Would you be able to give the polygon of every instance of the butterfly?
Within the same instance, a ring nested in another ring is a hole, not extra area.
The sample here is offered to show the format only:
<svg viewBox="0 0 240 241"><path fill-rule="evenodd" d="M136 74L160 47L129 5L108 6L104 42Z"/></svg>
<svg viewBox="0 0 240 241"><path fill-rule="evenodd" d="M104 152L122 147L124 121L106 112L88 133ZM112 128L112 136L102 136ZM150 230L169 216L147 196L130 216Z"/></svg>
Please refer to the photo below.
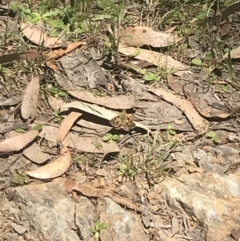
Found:
<svg viewBox="0 0 240 241"><path fill-rule="evenodd" d="M124 110L112 119L110 120L110 124L117 129L125 129L123 130L128 131L136 127L136 125L133 120L132 115L126 113L126 110Z"/></svg>

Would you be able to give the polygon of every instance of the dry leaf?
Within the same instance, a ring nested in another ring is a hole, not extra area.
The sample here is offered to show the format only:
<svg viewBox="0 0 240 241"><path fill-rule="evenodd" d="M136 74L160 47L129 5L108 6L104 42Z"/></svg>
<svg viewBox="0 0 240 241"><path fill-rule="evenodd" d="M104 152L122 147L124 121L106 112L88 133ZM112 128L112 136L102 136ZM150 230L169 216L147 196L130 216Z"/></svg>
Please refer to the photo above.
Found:
<svg viewBox="0 0 240 241"><path fill-rule="evenodd" d="M40 179L47 179L54 178L60 176L66 172L69 167L71 163L71 156L69 151L67 147L65 146L63 146L60 152L60 156L57 159L50 163L31 171L26 171L26 174L32 177Z"/></svg>
<svg viewBox="0 0 240 241"><path fill-rule="evenodd" d="M38 135L38 131L34 130L32 130L23 134L20 134L16 136L5 140L1 142L0 143L0 152L4 152L19 151L22 149L34 140Z"/></svg>
<svg viewBox="0 0 240 241"><path fill-rule="evenodd" d="M21 29L23 33L29 40L38 45L45 46L43 47L49 48L60 47L64 45L65 44L63 40L59 37L48 37L48 35L42 31L35 27L31 24L27 23L21 23Z"/></svg>
<svg viewBox="0 0 240 241"><path fill-rule="evenodd" d="M75 185L75 187L73 187L73 190L75 190L88 197L96 197L100 198L103 197L102 190L97 189L90 184L88 183L83 183Z"/></svg>
<svg viewBox="0 0 240 241"><path fill-rule="evenodd" d="M15 60L31 60L36 58L40 56L41 54L41 52L39 51L35 52L26 52L16 53L8 54L1 56L0 57L0 64L2 64L14 61Z"/></svg>
<svg viewBox="0 0 240 241"><path fill-rule="evenodd" d="M93 105L86 103L78 101L74 101L70 103L68 103L62 106L61 111L62 111L66 108L75 108L91 114L98 116L98 117L106 119L110 121L112 119L118 114L110 110L108 110L102 107L96 106L98 105ZM145 130L150 133L150 129L146 126L140 123L136 122L135 121L136 126Z"/></svg>
<svg viewBox="0 0 240 241"><path fill-rule="evenodd" d="M170 56L165 55L161 53L149 50L143 49L138 49L134 47L129 47L122 45L124 44L119 44L119 48L118 51L123 54L129 56L133 56L134 58L146 61L152 64L160 67L166 69L170 69L178 71L181 71L189 69L189 67L175 60Z"/></svg>
<svg viewBox="0 0 240 241"><path fill-rule="evenodd" d="M25 156L30 160L35 163L40 164L41 164L45 162L51 158L52 157L48 154L43 152L40 146L35 143L28 148L23 151L23 155Z"/></svg>
<svg viewBox="0 0 240 241"><path fill-rule="evenodd" d="M54 96L49 96L48 99L48 103L53 110L59 110L65 103L62 99L53 97Z"/></svg>
<svg viewBox="0 0 240 241"><path fill-rule="evenodd" d="M120 152L119 148L115 142L105 143L102 142L102 138L88 137L82 137L78 135L71 133L69 133L65 138L62 143L62 144L66 146L71 147L80 151L92 153L107 153L107 151L112 152ZM52 142L57 143L58 128L51 126L43 126L41 133L38 136L43 137L47 140Z"/></svg>
<svg viewBox="0 0 240 241"><path fill-rule="evenodd" d="M47 58L46 63L46 65L50 68L54 70L58 70L58 66L54 64L53 60L67 54L77 48L78 46L86 44L84 43L86 42L79 41L78 42L74 42L68 43L67 47L64 49L54 50L51 52L45 54Z"/></svg>
<svg viewBox="0 0 240 241"><path fill-rule="evenodd" d="M73 189L73 188L76 184L74 180L70 179L67 179L65 183L65 186L68 193L71 193Z"/></svg>
<svg viewBox="0 0 240 241"><path fill-rule="evenodd" d="M119 32L117 28L115 29L115 33L117 33L121 41L128 45L135 46L149 45L153 47L165 47L173 44L179 42L177 41L182 40L176 35L171 33L161 32L154 31L154 30L148 27L139 26L136 26L132 27L120 27Z"/></svg>
<svg viewBox="0 0 240 241"><path fill-rule="evenodd" d="M38 76L36 77L34 77L28 85L26 89L25 93L23 97L21 108L21 113L22 117L26 120L27 119L33 120L36 116L37 111L38 99L39 91L40 87L39 78Z"/></svg>
<svg viewBox="0 0 240 241"><path fill-rule="evenodd" d="M77 90L75 91L68 91L69 94L76 98L80 100L86 101L90 103L96 104L98 105L107 107L113 109L130 109L134 107L135 103L135 99L136 99L134 95L129 95L109 96L104 96L102 97L97 95L93 93L84 91Z"/></svg>
<svg viewBox="0 0 240 241"><path fill-rule="evenodd" d="M81 45L85 45L86 43L87 42L79 41L77 42L71 42L67 44L66 48L62 49L54 50L50 52L45 54L47 58L47 60L52 60L60 57L69 53Z"/></svg>
<svg viewBox="0 0 240 241"><path fill-rule="evenodd" d="M58 134L57 139L58 142L62 142L66 136L76 120L83 114L79 112L71 112L62 122L60 126Z"/></svg>
<svg viewBox="0 0 240 241"><path fill-rule="evenodd" d="M209 126L208 121L202 118L195 109L191 103L191 102L187 100L166 91L167 90L161 89L151 89L149 91L165 100L170 103L173 104L182 111L186 116L194 128L198 133L199 134L203 134L208 130Z"/></svg>

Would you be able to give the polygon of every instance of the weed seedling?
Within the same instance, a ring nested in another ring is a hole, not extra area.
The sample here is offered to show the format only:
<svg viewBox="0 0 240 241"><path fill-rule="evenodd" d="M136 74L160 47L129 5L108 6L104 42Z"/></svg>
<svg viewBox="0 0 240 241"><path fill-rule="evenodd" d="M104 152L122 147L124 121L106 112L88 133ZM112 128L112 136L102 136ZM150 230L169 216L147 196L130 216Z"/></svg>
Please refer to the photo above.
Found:
<svg viewBox="0 0 240 241"><path fill-rule="evenodd" d="M95 239L98 240L99 240L100 236L100 231L107 228L107 224L104 222L97 221L94 225L95 226L90 229L90 230L93 234Z"/></svg>
<svg viewBox="0 0 240 241"><path fill-rule="evenodd" d="M103 141L105 142L118 141L120 138L120 136L116 134L115 134L108 133L103 136Z"/></svg>
<svg viewBox="0 0 240 241"><path fill-rule="evenodd" d="M216 132L212 131L210 131L206 133L206 137L211 138L212 141L217 144L221 143L221 141Z"/></svg>

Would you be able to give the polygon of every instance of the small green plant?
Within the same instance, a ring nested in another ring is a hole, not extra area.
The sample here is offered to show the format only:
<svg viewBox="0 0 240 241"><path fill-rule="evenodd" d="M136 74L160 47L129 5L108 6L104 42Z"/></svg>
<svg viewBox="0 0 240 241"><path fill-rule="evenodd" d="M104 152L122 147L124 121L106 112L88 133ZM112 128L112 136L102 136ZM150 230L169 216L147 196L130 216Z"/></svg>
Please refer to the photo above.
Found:
<svg viewBox="0 0 240 241"><path fill-rule="evenodd" d="M221 143L221 141L216 132L212 131L210 131L206 133L206 135L209 139L210 137L212 141L217 144Z"/></svg>
<svg viewBox="0 0 240 241"><path fill-rule="evenodd" d="M81 155L77 155L73 160L77 163L79 164L83 164L85 161L83 156Z"/></svg>
<svg viewBox="0 0 240 241"><path fill-rule="evenodd" d="M120 136L116 134L115 134L108 133L103 136L103 141L105 142L118 141L120 138Z"/></svg>
<svg viewBox="0 0 240 241"><path fill-rule="evenodd" d="M90 229L90 230L93 234L95 239L98 240L99 240L100 236L100 231L107 228L107 224L104 222L97 221L94 225L95 226Z"/></svg>
<svg viewBox="0 0 240 241"><path fill-rule="evenodd" d="M67 92L64 90L58 89L60 88L51 87L48 89L51 94L55 97L57 98L60 97L66 97L67 96Z"/></svg>
<svg viewBox="0 0 240 241"><path fill-rule="evenodd" d="M118 176L133 177L137 175L137 165L135 165L134 160L136 159L132 156L128 155L124 155L118 158L118 169L117 174Z"/></svg>
<svg viewBox="0 0 240 241"><path fill-rule="evenodd" d="M171 125L169 125L167 129L167 137L169 141L171 140L171 136L177 135L176 134L176 133L173 129Z"/></svg>
<svg viewBox="0 0 240 241"><path fill-rule="evenodd" d="M62 120L62 116L58 113L60 112L56 110L54 112L54 122L60 122Z"/></svg>
<svg viewBox="0 0 240 241"><path fill-rule="evenodd" d="M14 174L13 175L11 178L11 183L15 185L21 185L21 186L25 184L29 183L29 178L26 173L25 174L22 170L18 170L20 171L16 171L18 172Z"/></svg>

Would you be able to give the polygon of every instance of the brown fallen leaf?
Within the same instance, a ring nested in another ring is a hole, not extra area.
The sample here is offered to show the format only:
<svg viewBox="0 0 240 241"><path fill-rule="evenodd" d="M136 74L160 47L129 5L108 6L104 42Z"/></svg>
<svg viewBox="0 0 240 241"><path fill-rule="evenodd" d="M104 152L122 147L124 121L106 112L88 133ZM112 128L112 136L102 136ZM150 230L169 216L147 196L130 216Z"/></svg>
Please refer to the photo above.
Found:
<svg viewBox="0 0 240 241"><path fill-rule="evenodd" d="M47 48L54 48L63 46L65 43L66 42L62 40L62 37L50 37L45 33L31 24L22 22L21 25L21 29L26 38L27 38L35 44L43 46Z"/></svg>
<svg viewBox="0 0 240 241"><path fill-rule="evenodd" d="M148 27L144 26L136 26L132 27L126 26L128 27L120 27L118 32L117 28L115 29L115 33L117 33L120 40L121 41L131 46L138 46L149 45L153 47L165 47L170 45L175 44L181 40L176 34L163 32L154 31L154 30Z"/></svg>
<svg viewBox="0 0 240 241"><path fill-rule="evenodd" d="M31 60L36 58L40 56L41 54L41 52L39 51L35 52L27 52L13 53L0 56L0 64L8 63L16 60Z"/></svg>
<svg viewBox="0 0 240 241"><path fill-rule="evenodd" d="M183 64L178 61L174 60L171 56L168 56L158 52L144 49L140 49L133 47L129 47L124 45L120 43L118 51L123 54L129 56L133 56L134 58L146 61L152 64L160 67L165 69L169 69L177 71L189 70L189 67Z"/></svg>
<svg viewBox="0 0 240 241"><path fill-rule="evenodd" d="M209 127L208 121L201 117L195 109L191 102L187 100L175 95L171 93L166 91L165 89L159 89L151 89L148 91L160 97L170 103L174 105L182 111L186 116L194 128L198 133L199 134L205 134Z"/></svg>
<svg viewBox="0 0 240 241"><path fill-rule="evenodd" d="M67 179L65 182L65 186L68 193L71 193L73 189L76 184L74 180L71 179Z"/></svg>
<svg viewBox="0 0 240 241"><path fill-rule="evenodd" d="M84 91L77 90L75 91L68 91L69 94L76 98L80 100L87 101L87 102L114 109L130 109L134 107L135 105L135 99L136 99L134 95L128 95L108 96L104 96L102 97L97 95L93 93Z"/></svg>
<svg viewBox="0 0 240 241"><path fill-rule="evenodd" d="M21 113L22 117L26 120L27 119L32 120L36 117L38 101L39 91L40 89L39 76L35 76L28 85L24 94L21 107Z"/></svg>
<svg viewBox="0 0 240 241"><path fill-rule="evenodd" d="M38 135L38 131L36 130L32 130L23 134L20 134L16 136L5 140L1 142L0 143L0 152L4 152L19 151L22 149L34 140Z"/></svg>
<svg viewBox="0 0 240 241"><path fill-rule="evenodd" d="M102 138L90 137L82 137L73 133L68 133L68 134L65 138L62 143L63 145L71 147L84 152L93 153L107 153L107 151L114 152L119 152L120 150L119 148L115 142L105 143L102 140ZM57 143L58 128L51 126L43 126L42 130L38 136L43 137L47 140L52 142Z"/></svg>
<svg viewBox="0 0 240 241"><path fill-rule="evenodd" d="M65 103L62 99L53 97L54 96L48 96L48 103L53 110L59 110Z"/></svg>
<svg viewBox="0 0 240 241"><path fill-rule="evenodd" d="M44 163L45 162L51 158L52 157L48 154L43 152L41 148L38 144L34 143L34 144L27 148L23 151L23 155L27 157L30 160L35 163L40 164Z"/></svg>
<svg viewBox="0 0 240 241"><path fill-rule="evenodd" d="M83 114L79 112L74 112L74 111L70 113L62 122L60 126L57 138L57 142L62 142L66 136L76 120Z"/></svg>
<svg viewBox="0 0 240 241"><path fill-rule="evenodd" d="M54 178L60 176L66 172L69 167L71 163L71 155L67 147L65 146L64 146L61 148L60 155L57 159L50 163L40 167L34 170L30 171L26 171L25 173L30 176L35 178L42 179L47 179Z"/></svg>
<svg viewBox="0 0 240 241"><path fill-rule="evenodd" d="M80 41L76 42L72 42L68 43L67 47L63 49L54 50L51 52L45 53L46 59L46 65L50 68L54 70L57 70L58 68L58 66L54 64L53 60L58 58L69 53L78 47L78 46L86 44L86 42Z"/></svg>
<svg viewBox="0 0 240 241"><path fill-rule="evenodd" d="M102 190L96 188L89 183L85 182L86 183L81 183L74 186L76 187L73 187L73 190L77 191L84 195L88 197L95 197L99 198L103 197L103 193Z"/></svg>

